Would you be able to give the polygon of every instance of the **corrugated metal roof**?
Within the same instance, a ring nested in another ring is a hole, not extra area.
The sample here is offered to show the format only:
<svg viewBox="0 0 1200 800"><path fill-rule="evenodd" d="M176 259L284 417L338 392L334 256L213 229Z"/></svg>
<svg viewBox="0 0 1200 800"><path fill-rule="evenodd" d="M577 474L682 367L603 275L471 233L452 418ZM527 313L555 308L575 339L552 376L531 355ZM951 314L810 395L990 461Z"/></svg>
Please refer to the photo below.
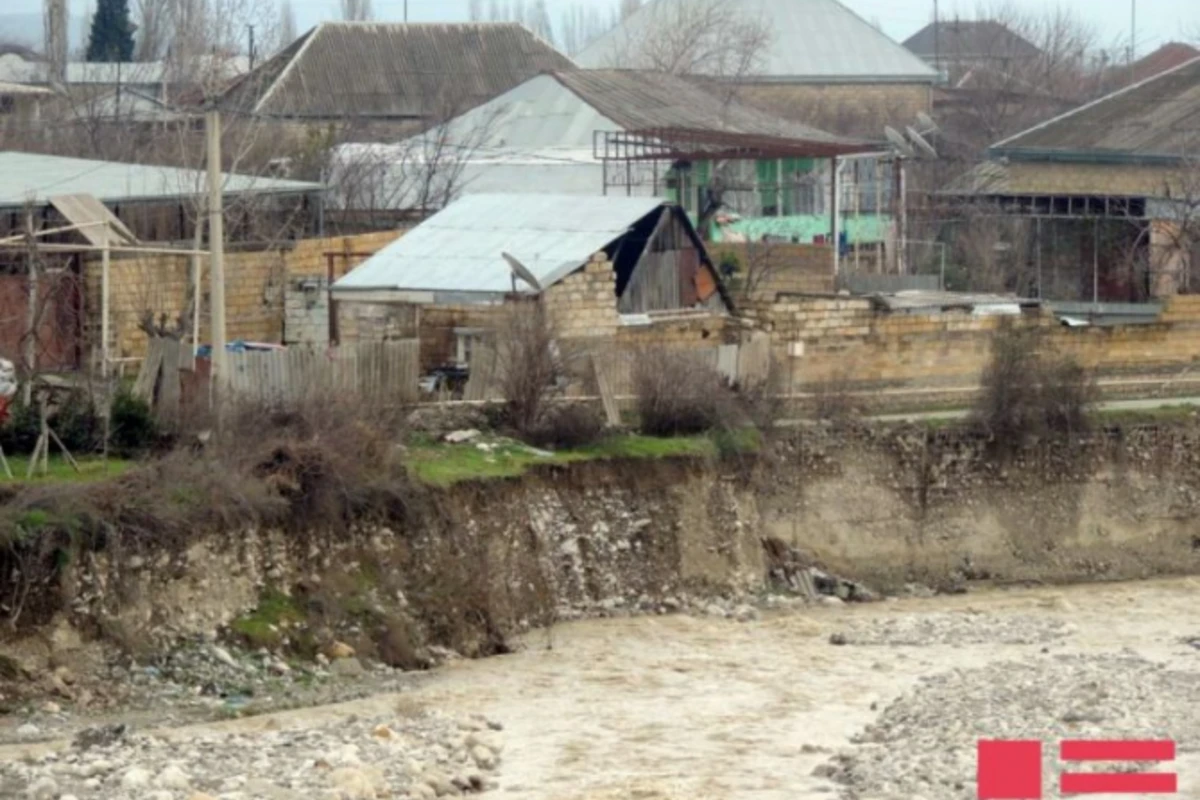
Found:
<svg viewBox="0 0 1200 800"><path fill-rule="evenodd" d="M871 300L889 313L929 313L947 311L971 311L1009 306L1022 307L1036 307L1042 304L1040 300L1020 297L1014 294L991 294L914 290L893 293L872 295Z"/></svg>
<svg viewBox="0 0 1200 800"><path fill-rule="evenodd" d="M760 21L772 38L749 80L832 81L836 80L933 82L938 75L928 65L836 0L724 0L723 6L733 10L742 20ZM652 0L614 29L596 40L574 58L580 66L594 68L620 67L649 68L654 66L640 56L642 42L658 33L678 11L674 4L689 0Z"/></svg>
<svg viewBox="0 0 1200 800"><path fill-rule="evenodd" d="M456 201L334 283L334 291L393 291L500 294L513 291L512 272L501 253L516 257L546 289L585 264L590 257L626 233L637 222L665 203L658 198L552 195L475 194ZM528 291L528 287L518 281L518 289Z"/></svg>
<svg viewBox="0 0 1200 800"><path fill-rule="evenodd" d="M693 79L661 72L612 69L588 69L554 73L554 77L588 104L629 132L659 129L674 129L773 137L798 141L855 144L853 140L820 130L735 101L727 102L716 92L705 89Z"/></svg>
<svg viewBox="0 0 1200 800"><path fill-rule="evenodd" d="M937 56L944 60L970 60L1001 61L1040 57L1042 50L1003 24L993 20L948 20L937 23L931 23L907 39L903 44L906 49L922 58L931 59Z"/></svg>
<svg viewBox="0 0 1200 800"><path fill-rule="evenodd" d="M467 107L481 103L543 71L573 68L571 60L517 23L407 24L324 22L233 85L223 98L224 105L270 116L330 118L351 117L386 118L419 118L445 112L444 105Z"/></svg>
<svg viewBox="0 0 1200 800"><path fill-rule="evenodd" d="M1094 158L1098 160L1171 159L1196 153L1200 134L1200 57L1167 72L1109 95L993 145L991 154L1013 158Z"/></svg>
<svg viewBox="0 0 1200 800"><path fill-rule="evenodd" d="M46 203L51 196L66 194L89 194L104 202L127 202L135 200L171 199L196 195L206 190L205 173L197 170L90 160L9 151L0 153L0 208L19 208L31 201L39 205ZM226 194L298 194L323 190L319 184L226 173L224 178Z"/></svg>

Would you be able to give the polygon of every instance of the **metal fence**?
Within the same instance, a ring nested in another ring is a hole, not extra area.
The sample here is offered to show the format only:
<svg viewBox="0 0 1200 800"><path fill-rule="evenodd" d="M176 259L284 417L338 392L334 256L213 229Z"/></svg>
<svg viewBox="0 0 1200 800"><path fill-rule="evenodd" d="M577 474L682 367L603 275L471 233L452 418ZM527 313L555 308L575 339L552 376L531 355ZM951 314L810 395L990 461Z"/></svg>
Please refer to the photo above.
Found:
<svg viewBox="0 0 1200 800"><path fill-rule="evenodd" d="M230 353L228 357L230 390L238 396L266 403L293 402L314 391L327 391L362 397L366 396L379 397L398 404L417 402L419 386L419 340L350 343L331 348L295 346L278 350Z"/></svg>

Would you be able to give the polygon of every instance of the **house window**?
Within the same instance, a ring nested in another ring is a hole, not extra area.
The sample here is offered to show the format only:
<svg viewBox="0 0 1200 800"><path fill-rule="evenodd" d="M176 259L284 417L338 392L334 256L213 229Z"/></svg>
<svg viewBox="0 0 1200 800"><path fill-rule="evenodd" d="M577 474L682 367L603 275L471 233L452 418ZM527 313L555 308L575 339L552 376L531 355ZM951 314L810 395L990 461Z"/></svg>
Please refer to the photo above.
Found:
<svg viewBox="0 0 1200 800"><path fill-rule="evenodd" d="M0 95L0 114L7 114L12 113L15 109L15 101L13 96L9 95Z"/></svg>

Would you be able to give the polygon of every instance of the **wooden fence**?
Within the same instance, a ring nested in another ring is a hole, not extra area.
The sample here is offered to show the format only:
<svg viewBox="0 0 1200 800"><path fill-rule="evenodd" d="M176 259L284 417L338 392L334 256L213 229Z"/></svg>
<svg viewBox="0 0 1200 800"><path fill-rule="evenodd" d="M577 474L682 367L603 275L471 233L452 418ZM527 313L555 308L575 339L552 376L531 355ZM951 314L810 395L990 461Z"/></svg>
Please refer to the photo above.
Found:
<svg viewBox="0 0 1200 800"><path fill-rule="evenodd" d="M418 400L419 360L419 340L350 343L331 348L296 346L270 351L250 351L229 354L229 384L232 392L241 397L268 403L295 401L314 391L326 391L361 397L370 396L398 404L413 403Z"/></svg>

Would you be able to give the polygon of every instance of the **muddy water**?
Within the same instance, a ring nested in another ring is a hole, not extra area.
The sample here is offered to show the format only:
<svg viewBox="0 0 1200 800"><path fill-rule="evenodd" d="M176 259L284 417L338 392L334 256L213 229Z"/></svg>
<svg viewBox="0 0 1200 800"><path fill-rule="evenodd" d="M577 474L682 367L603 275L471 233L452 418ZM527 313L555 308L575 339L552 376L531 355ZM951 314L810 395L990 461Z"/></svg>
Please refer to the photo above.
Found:
<svg viewBox="0 0 1200 800"><path fill-rule="evenodd" d="M838 787L810 774L833 750L844 746L884 705L928 674L1025 657L1042 649L1042 644L937 644L902 647L835 647L827 636L862 617L926 615L937 612L973 612L981 620L1049 617L1069 621L1072 633L1051 645L1056 653L1132 651L1181 669L1200 669L1200 653L1178 643L1181 636L1200 632L1195 610L1200 602L1200 581L1083 586L1062 590L1010 591L788 613L749 623L681 617L594 621L558 627L548 644L545 635L532 636L524 653L488 661L463 664L442 674L421 696L421 700L462 710L480 710L506 722L508 746L501 778L503 793L532 800L690 800L704 798L771 800L833 797ZM1181 755L1181 793L1200 798L1200 763Z"/></svg>
<svg viewBox="0 0 1200 800"><path fill-rule="evenodd" d="M1200 652L1180 642L1181 637L1200 634L1200 580L1185 580L978 593L972 595L771 613L752 623L680 616L584 621L529 635L519 653L483 661L460 662L436 672L413 691L344 704L174 730L165 735L184 740L202 731L304 728L397 705L439 708L451 713L481 712L504 723L505 749L496 796L535 800L787 800L838 797L841 787L811 774L895 698L916 686L922 676L1029 657L1047 648L1057 654L1132 652L1180 670L1200 670ZM920 623L933 618L959 620L958 634L905 646L833 646L830 633L883 622ZM1016 631L1060 622L1070 625L1065 635L1048 642L1009 645L962 634L963 630ZM1180 742L1180 797L1200 797L1200 759L1187 742Z"/></svg>

